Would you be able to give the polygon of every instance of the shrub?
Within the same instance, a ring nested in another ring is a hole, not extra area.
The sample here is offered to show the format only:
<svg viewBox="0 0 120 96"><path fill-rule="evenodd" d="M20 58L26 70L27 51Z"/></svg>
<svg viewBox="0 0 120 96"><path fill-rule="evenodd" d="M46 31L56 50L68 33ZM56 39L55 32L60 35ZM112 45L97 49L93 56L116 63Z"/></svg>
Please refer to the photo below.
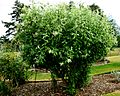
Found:
<svg viewBox="0 0 120 96"><path fill-rule="evenodd" d="M120 82L120 72L118 71L113 71L112 73L117 81Z"/></svg>
<svg viewBox="0 0 120 96"><path fill-rule="evenodd" d="M27 69L26 65L22 62L22 59L17 52L8 52L6 53L1 53L0 58L0 64L1 68L0 69L0 73L2 77L4 80L4 81L8 79L8 80L12 81L12 85L15 86L25 83L25 79L27 79Z"/></svg>
<svg viewBox="0 0 120 96"><path fill-rule="evenodd" d="M95 62L97 60L102 58L100 57L104 57L116 41L116 38L114 37L114 33L110 24L105 16L101 16L84 7L83 6L79 8L75 6L71 7L65 4L62 5L52 6L41 6L38 8L33 5L33 7L28 9L24 9L25 13L21 15L21 19L22 23L18 24L17 29L18 33L15 39L20 41L21 42L23 55L22 53L22 55L25 61L26 61L30 64L40 65L41 66L49 69L51 72L54 81L56 77L62 78L66 83L68 92L72 95L76 93L76 88L80 88L85 86L87 83L89 75L91 63ZM55 73L56 76L54 76Z"/></svg>
<svg viewBox="0 0 120 96"><path fill-rule="evenodd" d="M0 80L0 96L10 96L11 92L9 88L5 83L6 82L4 82Z"/></svg>

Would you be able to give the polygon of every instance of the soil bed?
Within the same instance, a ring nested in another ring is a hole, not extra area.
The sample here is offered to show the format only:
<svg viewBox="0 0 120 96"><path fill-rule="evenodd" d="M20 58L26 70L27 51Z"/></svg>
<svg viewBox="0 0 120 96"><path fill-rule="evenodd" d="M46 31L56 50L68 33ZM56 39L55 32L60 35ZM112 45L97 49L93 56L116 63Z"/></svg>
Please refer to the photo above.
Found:
<svg viewBox="0 0 120 96"><path fill-rule="evenodd" d="M101 75L93 76L93 78L91 84L90 84L84 88L78 91L77 95L75 96L101 96L102 94L111 93L109 92L114 92L116 90L120 90L120 82L116 82L114 77L112 76L114 75L108 74L105 74ZM63 90L62 85L63 85L61 81L59 81L58 84L58 88L56 89L56 93L53 93L53 91L51 87L51 83L49 82L43 82L31 83L27 83L23 85L22 85L19 87L14 89L13 93L12 91L12 96L70 96L66 94Z"/></svg>

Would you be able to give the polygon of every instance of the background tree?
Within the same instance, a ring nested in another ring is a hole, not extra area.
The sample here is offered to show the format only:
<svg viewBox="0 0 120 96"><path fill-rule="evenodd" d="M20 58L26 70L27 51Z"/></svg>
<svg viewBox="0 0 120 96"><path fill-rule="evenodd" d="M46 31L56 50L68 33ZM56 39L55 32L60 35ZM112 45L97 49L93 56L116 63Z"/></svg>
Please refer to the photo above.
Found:
<svg viewBox="0 0 120 96"><path fill-rule="evenodd" d="M25 61L30 64L35 64L35 65L39 64L41 66L49 69L52 75L51 76L54 81L56 76L57 77L62 78L62 80L66 81L67 86L66 90L70 93L68 94L74 95L76 91L76 88L80 88L86 85L88 80L90 69L91 64L102 57L103 55L104 57L113 45L115 43L116 39L114 35L114 32L110 23L105 16L102 16L98 14L94 14L89 8L81 7L83 8L78 8L74 6L69 10L68 11L69 5L45 6L47 7L41 8L39 5L39 9L33 5L33 7L29 9L24 9L24 13L21 17L22 22L19 23L17 27L17 31L16 40L20 41L22 45L22 55Z"/></svg>
<svg viewBox="0 0 120 96"><path fill-rule="evenodd" d="M7 52L12 50L11 41L5 36L1 36L0 39L0 51L2 51Z"/></svg>
<svg viewBox="0 0 120 96"><path fill-rule="evenodd" d="M120 35L118 35L117 38L118 43L118 47L120 47Z"/></svg>
<svg viewBox="0 0 120 96"><path fill-rule="evenodd" d="M118 26L118 25L114 19L109 19L109 21L111 24L115 33L115 37L116 36L120 35L120 26Z"/></svg>
<svg viewBox="0 0 120 96"><path fill-rule="evenodd" d="M17 0L16 0L14 6L13 8L12 6L13 12L8 15L11 15L12 19L11 17L11 22L6 22L2 21L2 22L7 29L6 34L7 37L11 35L15 35L16 30L16 26L19 22L20 24L21 19L20 21L20 14L22 14L22 9L25 5L22 3L21 3Z"/></svg>
<svg viewBox="0 0 120 96"><path fill-rule="evenodd" d="M118 26L118 25L115 21L114 19L110 19L109 22L110 22L115 33L115 35L117 38L117 44L113 46L116 47L120 47L120 26Z"/></svg>
<svg viewBox="0 0 120 96"><path fill-rule="evenodd" d="M93 5L89 5L90 9L94 12L100 14L98 15L105 16L103 15L103 11L98 5L94 4L91 4Z"/></svg>
<svg viewBox="0 0 120 96"><path fill-rule="evenodd" d="M10 22L4 21L2 21L2 22L7 29L6 32L5 36L2 36L1 39L4 37L5 40L9 40L9 42L10 42L12 46L11 45L12 48L10 49L13 49L15 51L19 51L20 49L18 45L19 45L19 42L15 42L14 40L14 36L17 34L16 31L17 24L19 24L21 22L20 15L23 13L22 8L27 7L25 8L29 8L29 6L25 5L25 4L20 2L17 0L16 0L13 7L12 6L13 12L9 14L11 17L11 21Z"/></svg>

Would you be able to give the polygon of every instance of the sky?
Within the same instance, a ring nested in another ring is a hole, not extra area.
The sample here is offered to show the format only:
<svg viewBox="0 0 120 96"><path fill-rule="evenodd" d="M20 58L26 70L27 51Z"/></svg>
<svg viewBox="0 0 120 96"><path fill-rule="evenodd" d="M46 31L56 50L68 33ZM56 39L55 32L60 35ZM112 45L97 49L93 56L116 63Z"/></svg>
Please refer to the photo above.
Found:
<svg viewBox="0 0 120 96"><path fill-rule="evenodd" d="M71 0L73 1L77 4L82 3L89 5L90 5L94 3L100 6L100 8L104 11L106 15L111 17L116 20L116 22L120 27L120 10L119 12L120 8L120 0ZM11 18L10 15L7 15L12 12L12 8L15 1L16 0L0 0L0 37L1 36L5 34L6 29L2 23L1 22L2 21L10 21ZM34 0L37 2L39 1L45 3L56 4L64 2L68 3L70 0ZM21 2L27 4L31 4L32 0L18 0Z"/></svg>

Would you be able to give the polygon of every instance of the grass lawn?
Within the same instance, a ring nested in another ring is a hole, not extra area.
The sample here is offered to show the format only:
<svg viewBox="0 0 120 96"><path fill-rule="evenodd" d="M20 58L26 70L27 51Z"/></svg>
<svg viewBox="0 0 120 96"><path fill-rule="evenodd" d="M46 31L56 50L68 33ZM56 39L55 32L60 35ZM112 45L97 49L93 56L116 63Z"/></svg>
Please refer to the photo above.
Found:
<svg viewBox="0 0 120 96"><path fill-rule="evenodd" d="M37 73L36 80L47 81L45 80L50 80L51 78L51 74L49 73L45 73L37 72ZM29 79L30 81L35 80L35 75L36 73L34 72L29 73L32 74Z"/></svg>
<svg viewBox="0 0 120 96"><path fill-rule="evenodd" d="M91 69L91 75L95 75L100 74L111 72L116 70L120 70L120 62L117 62L109 64L98 66L92 66ZM51 74L49 73L42 73L38 72L37 75L36 81L37 80L50 80L51 78ZM35 72L32 72L32 74L29 79L30 80L35 80Z"/></svg>
<svg viewBox="0 0 120 96"><path fill-rule="evenodd" d="M120 91L119 90L111 93L105 94L102 96L120 96Z"/></svg>
<svg viewBox="0 0 120 96"><path fill-rule="evenodd" d="M107 64L99 66L92 66L91 71L91 75L95 75L99 74L106 73L116 70L120 70L120 62L114 62L116 63Z"/></svg>
<svg viewBox="0 0 120 96"><path fill-rule="evenodd" d="M120 62L120 55L116 56L113 56L107 57L108 61L109 59L111 63L116 62Z"/></svg>

